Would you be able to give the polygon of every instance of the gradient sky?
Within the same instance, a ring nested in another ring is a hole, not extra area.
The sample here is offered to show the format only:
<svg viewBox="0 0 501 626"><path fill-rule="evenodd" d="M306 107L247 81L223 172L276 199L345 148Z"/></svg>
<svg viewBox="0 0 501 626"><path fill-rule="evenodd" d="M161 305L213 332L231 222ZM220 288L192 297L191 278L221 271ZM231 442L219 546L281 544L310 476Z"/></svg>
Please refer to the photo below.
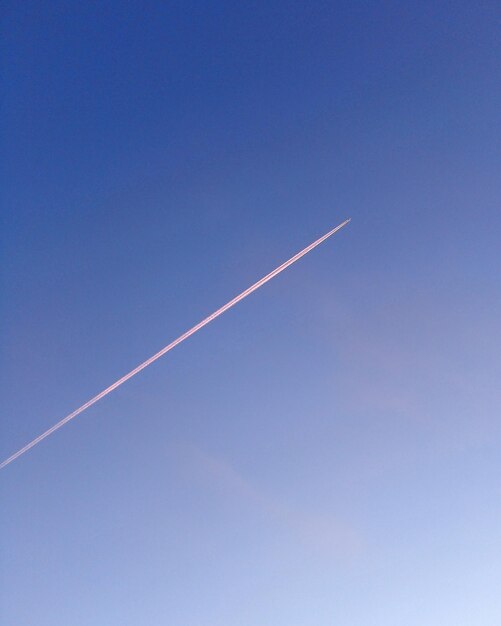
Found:
<svg viewBox="0 0 501 626"><path fill-rule="evenodd" d="M277 265L348 216L352 223L292 268L0 473L0 616L7 626L336 626L492 626L501 623L501 330L500 244L501 16L497 2L12 2L3 3L2 207L1 252L1 454L4 458Z"/></svg>

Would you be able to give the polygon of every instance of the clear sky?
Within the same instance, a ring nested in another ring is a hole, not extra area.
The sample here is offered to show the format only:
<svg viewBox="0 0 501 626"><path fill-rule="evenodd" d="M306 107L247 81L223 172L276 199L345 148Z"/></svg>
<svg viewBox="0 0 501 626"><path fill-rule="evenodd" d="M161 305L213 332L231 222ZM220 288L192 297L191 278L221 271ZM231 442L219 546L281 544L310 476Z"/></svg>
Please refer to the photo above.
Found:
<svg viewBox="0 0 501 626"><path fill-rule="evenodd" d="M492 626L501 623L501 362L500 211L501 52L498 2L189 2L7 2L3 3L2 45L1 414L0 452L3 459L271 269L347 217L353 222L292 268L0 473L0 617L6 626L424 626Z"/></svg>

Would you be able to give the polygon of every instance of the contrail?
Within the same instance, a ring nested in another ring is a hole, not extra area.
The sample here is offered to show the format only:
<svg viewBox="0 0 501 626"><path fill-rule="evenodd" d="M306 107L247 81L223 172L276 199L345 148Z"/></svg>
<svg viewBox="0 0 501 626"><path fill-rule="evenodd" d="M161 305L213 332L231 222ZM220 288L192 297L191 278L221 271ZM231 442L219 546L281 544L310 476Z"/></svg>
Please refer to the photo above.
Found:
<svg viewBox="0 0 501 626"><path fill-rule="evenodd" d="M299 252L274 270L262 278L210 315L201 321L149 358L72 412L6 459L0 465L0 470L22 455L60 428L144 369L218 317L301 258L323 242L351 221L351 218L346 220Z"/></svg>

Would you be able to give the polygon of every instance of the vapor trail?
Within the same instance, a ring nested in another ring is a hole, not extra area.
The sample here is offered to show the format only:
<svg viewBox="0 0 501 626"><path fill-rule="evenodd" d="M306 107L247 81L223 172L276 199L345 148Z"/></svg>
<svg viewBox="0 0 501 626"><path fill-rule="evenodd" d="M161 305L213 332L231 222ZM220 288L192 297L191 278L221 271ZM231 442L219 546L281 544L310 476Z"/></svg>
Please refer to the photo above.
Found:
<svg viewBox="0 0 501 626"><path fill-rule="evenodd" d="M0 464L0 470L22 455L60 428L144 369L219 316L276 276L342 228L349 223L351 218L346 220L299 252L274 270L262 278L210 315L129 372L48 429L9 457Z"/></svg>

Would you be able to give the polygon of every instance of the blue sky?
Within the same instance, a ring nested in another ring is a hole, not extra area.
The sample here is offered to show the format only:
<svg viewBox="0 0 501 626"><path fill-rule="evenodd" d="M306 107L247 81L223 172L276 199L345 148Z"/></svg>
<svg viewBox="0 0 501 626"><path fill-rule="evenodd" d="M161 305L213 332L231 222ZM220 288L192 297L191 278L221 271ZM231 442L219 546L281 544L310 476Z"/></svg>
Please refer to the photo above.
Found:
<svg viewBox="0 0 501 626"><path fill-rule="evenodd" d="M1 454L4 458L284 260L348 216L351 224L297 265L2 472L0 614L4 623L18 626L267 625L475 626L501 622L501 446L499 230L501 226L499 169L500 87L499 9L494 2L262 2L112 2L6 2L3 9L2 217L1 240Z"/></svg>

